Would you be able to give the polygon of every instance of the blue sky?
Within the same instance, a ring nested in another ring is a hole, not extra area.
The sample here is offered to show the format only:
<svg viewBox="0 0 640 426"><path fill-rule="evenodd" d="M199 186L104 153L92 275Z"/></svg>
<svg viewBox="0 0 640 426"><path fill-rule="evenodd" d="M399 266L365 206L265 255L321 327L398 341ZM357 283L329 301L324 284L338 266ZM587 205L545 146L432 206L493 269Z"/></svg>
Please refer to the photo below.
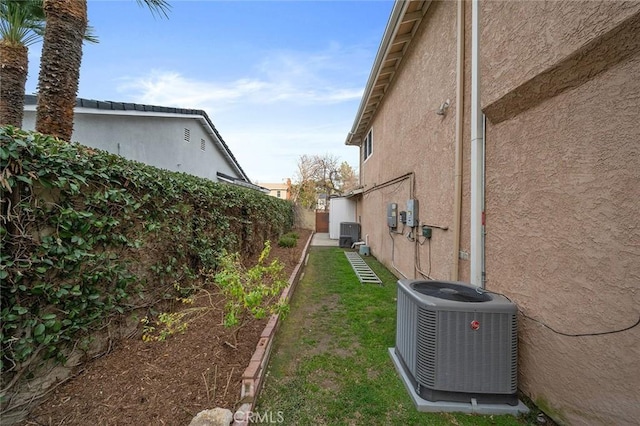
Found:
<svg viewBox="0 0 640 426"><path fill-rule="evenodd" d="M304 154L332 154L356 168L358 164L358 148L343 145L351 127L393 4L392 0L356 1L169 1L172 6L168 19L158 18L132 0L88 1L89 20L100 40L99 44L85 44L78 96L91 99L141 103L205 110L251 180L255 182L280 182L288 177L295 178L297 159ZM30 47L27 94L36 90L41 44Z"/></svg>

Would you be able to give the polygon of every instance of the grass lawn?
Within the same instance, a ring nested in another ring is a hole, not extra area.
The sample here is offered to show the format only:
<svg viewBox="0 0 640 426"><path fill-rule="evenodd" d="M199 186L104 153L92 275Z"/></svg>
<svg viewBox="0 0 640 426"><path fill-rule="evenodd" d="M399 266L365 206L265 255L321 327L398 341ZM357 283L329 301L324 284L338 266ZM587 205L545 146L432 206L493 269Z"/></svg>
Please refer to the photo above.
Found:
<svg viewBox="0 0 640 426"><path fill-rule="evenodd" d="M385 285L360 284L341 248L312 247L304 276L298 284L291 302L291 310L277 334L266 378L256 411L261 412L281 413L282 424L313 425L511 425L534 424L536 409L526 417L473 415L458 413L421 413L416 410L389 356L388 348L395 345L396 293L396 277L372 257L364 258Z"/></svg>

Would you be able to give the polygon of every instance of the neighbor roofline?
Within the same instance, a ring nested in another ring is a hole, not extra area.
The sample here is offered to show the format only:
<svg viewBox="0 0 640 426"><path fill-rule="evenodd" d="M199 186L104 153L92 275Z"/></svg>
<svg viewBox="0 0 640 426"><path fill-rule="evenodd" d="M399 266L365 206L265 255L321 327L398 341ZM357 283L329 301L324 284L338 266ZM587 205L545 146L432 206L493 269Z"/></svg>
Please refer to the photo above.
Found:
<svg viewBox="0 0 640 426"><path fill-rule="evenodd" d="M241 186L262 192L266 194L270 192L267 188L234 177L221 172L217 172L216 177L221 181L236 185Z"/></svg>
<svg viewBox="0 0 640 426"><path fill-rule="evenodd" d="M133 112L137 115L152 116L160 116L181 117L188 116L192 118L198 119L215 141L218 149L235 169L245 182L252 184L250 180L204 110L176 108L134 103L92 100L83 98L77 98L74 110L80 112L100 114L129 115ZM35 111L37 103L37 95L25 95L25 111Z"/></svg>

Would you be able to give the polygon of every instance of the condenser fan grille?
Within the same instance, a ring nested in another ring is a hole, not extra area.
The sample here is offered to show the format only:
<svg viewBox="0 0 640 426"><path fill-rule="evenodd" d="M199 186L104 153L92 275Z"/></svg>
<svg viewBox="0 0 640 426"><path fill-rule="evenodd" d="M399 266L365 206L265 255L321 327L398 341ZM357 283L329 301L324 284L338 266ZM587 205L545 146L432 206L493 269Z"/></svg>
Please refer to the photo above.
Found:
<svg viewBox="0 0 640 426"><path fill-rule="evenodd" d="M395 352L410 380L415 392L422 398L429 401L470 402L473 398L479 403L502 403L517 406L517 307L503 296L485 292L459 282L411 280L398 280L398 298Z"/></svg>
<svg viewBox="0 0 640 426"><path fill-rule="evenodd" d="M411 284L412 289L419 293L436 298L461 302L470 302L474 303L485 302L492 300L489 294L476 291L475 289L471 287L448 282L424 281L419 281Z"/></svg>

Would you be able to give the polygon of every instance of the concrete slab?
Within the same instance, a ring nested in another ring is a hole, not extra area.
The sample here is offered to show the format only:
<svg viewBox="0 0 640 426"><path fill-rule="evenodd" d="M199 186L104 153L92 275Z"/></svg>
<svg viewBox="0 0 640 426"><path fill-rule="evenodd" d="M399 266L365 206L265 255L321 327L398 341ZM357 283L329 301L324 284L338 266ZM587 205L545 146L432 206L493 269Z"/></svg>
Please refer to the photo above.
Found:
<svg viewBox="0 0 640 426"><path fill-rule="evenodd" d="M498 415L507 414L517 416L522 413L528 413L529 409L521 400L516 407L506 404L489 404L467 403L440 401L428 401L421 398L415 391L408 376L395 353L395 348L388 348L389 352L396 369L400 375L403 382L418 411L423 412L458 412L488 415L494 414Z"/></svg>
<svg viewBox="0 0 640 426"><path fill-rule="evenodd" d="M329 233L314 233L313 238L312 236L311 246L332 246L339 247L339 240L331 239L329 237Z"/></svg>

